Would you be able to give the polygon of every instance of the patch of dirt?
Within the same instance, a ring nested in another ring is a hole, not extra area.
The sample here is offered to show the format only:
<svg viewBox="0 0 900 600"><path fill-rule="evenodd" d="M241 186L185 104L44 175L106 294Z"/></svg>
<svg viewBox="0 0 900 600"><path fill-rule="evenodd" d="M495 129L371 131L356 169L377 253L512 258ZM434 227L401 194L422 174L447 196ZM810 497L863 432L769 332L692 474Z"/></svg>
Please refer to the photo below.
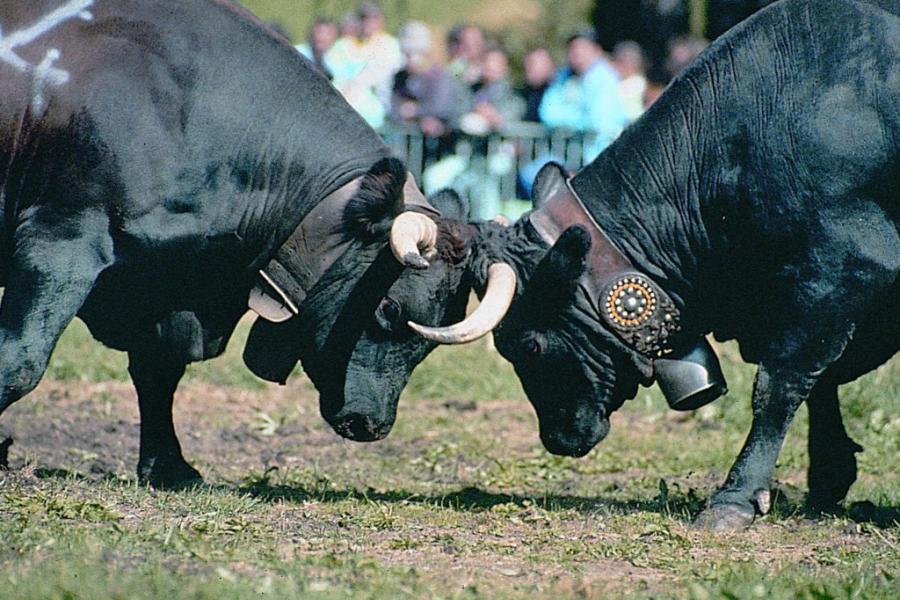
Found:
<svg viewBox="0 0 900 600"><path fill-rule="evenodd" d="M284 557L351 552L365 553L388 565L415 568L430 577L446 578L458 586L479 589L494 579L503 587L544 586L553 581L554 588L593 595L596 590L616 587L626 580L655 588L670 577L663 572L612 559L536 563L530 560L529 538L541 533L541 524L499 518L487 509L508 499L477 490L475 502L484 502L464 517L472 527L405 520L402 525L381 528L342 522L328 502L309 502L293 495L307 491L286 489L281 499L276 485L269 493L266 523L278 531L279 551ZM208 483L236 486L251 473L261 474L269 467L313 466L324 475L359 470L357 490L366 490L366 462L374 455L407 463L427 449L440 444L447 428L430 427L406 436L394 435L376 444L354 444L335 435L319 415L316 395L301 378L284 387L273 386L258 392L194 383L182 384L176 397L175 421L186 459L200 469ZM49 380L3 414L3 425L16 441L10 450L11 476L27 487L40 486L42 477L71 474L97 480L107 477L133 479L138 450L139 424L136 395L129 383L66 384ZM478 403L420 402L401 405L402 419L416 419L438 411L451 419L465 418L505 424L495 430L497 442L512 455L528 455L538 441L534 420L520 416L528 408L517 401L500 400ZM578 520L553 523L553 534L563 542L578 540L601 547L605 540L586 515ZM161 514L159 506L118 506L125 517L120 526L131 529L157 519L182 523L186 516ZM369 489L374 501L384 499L388 510L396 500L390 481L377 480L381 491ZM346 492L336 491L333 498L340 502Z"/></svg>
<svg viewBox="0 0 900 600"><path fill-rule="evenodd" d="M174 420L187 461L213 468L211 479L239 479L248 471L300 459L297 453L302 452L304 460L314 460L330 448L349 443L332 432L318 415L317 398L304 385L276 386L258 392L194 383L181 385L176 395ZM15 440L9 453L11 469L31 461L40 468L78 471L82 475L132 477L137 460L139 436L139 419L136 394L130 383L120 382L73 384L45 381L31 394L8 409L2 416L4 431Z"/></svg>

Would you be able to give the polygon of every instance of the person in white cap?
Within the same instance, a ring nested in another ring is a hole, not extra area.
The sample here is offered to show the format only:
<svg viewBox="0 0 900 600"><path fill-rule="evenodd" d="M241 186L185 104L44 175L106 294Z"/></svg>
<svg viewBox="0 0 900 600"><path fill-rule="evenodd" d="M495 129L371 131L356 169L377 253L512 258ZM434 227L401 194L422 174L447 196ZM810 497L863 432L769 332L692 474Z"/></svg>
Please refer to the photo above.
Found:
<svg viewBox="0 0 900 600"><path fill-rule="evenodd" d="M424 23L413 21L406 24L400 32L400 44L406 65L394 78L391 108L392 119L399 123L417 126L425 136L439 138L450 132L459 116L467 110L468 104L457 83L445 68L433 60L431 32Z"/></svg>

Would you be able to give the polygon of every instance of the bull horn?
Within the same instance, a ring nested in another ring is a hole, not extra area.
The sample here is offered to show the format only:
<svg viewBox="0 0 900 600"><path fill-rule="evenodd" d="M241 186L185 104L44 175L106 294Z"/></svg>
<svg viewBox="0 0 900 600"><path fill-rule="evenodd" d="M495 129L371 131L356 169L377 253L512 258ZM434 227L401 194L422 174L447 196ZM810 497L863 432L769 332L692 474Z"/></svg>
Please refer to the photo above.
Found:
<svg viewBox="0 0 900 600"><path fill-rule="evenodd" d="M512 302L516 289L516 272L506 263L494 263L489 267L486 292L481 302L474 312L461 322L450 326L434 328L408 322L410 328L424 338L442 344L460 344L473 341L492 331L500 322L506 314Z"/></svg>
<svg viewBox="0 0 900 600"><path fill-rule="evenodd" d="M397 216L392 225L390 235L390 243L393 254L402 265L423 269L430 265L422 253L428 254L434 251L437 239L437 226L433 220L421 213L406 211Z"/></svg>

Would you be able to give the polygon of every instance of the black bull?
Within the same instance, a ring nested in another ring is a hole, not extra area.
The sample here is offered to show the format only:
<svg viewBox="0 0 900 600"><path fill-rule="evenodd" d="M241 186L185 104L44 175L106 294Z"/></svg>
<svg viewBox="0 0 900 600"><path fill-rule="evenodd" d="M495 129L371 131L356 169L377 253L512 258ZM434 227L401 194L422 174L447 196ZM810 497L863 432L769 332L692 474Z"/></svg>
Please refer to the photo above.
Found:
<svg viewBox="0 0 900 600"><path fill-rule="evenodd" d="M896 1L776 2L718 40L676 80L651 109L569 182L559 168L547 166L535 183L536 210L511 227L460 223L443 229L444 245L458 248L456 267L470 275L458 279L481 291L488 264L505 261L518 276L518 292L495 337L497 349L512 362L539 417L542 441L552 453L582 456L609 432L609 416L642 385L663 377L663 358L680 357L711 332L720 340L737 339L744 359L759 365L753 396L753 425L740 456L699 522L714 527L742 526L767 509L769 484L785 433L797 407L806 400L810 416L809 502L827 508L842 500L856 476L855 443L845 434L836 388L887 361L900 348L900 241L897 204L900 185L900 7ZM666 309L625 315L610 298L628 298L644 288L648 305ZM461 341L455 330L425 332L435 341ZM617 288L616 284L636 274L644 283ZM607 235L612 249L592 243ZM578 206L578 197L588 213L567 209Z"/></svg>
<svg viewBox="0 0 900 600"><path fill-rule="evenodd" d="M255 346L247 360L271 379L283 380L299 358L321 392L321 412L342 435L373 440L389 431L395 413L373 411L372 406L396 406L396 397L413 367L435 345L412 335L385 335L375 315L385 292L404 269L385 246L396 215L408 207L434 214L385 145L324 79L282 39L266 32L251 16L226 1L38 0L0 4L0 284L6 288L0 309L0 412L35 387L60 335L72 318L79 315L99 341L127 352L141 412L140 478L156 485L180 485L200 476L183 458L172 421L173 394L187 363L220 355L247 306L251 287L261 290L251 302L263 315L293 317L276 327L258 319L253 338L270 344ZM417 281L435 292L424 302L409 301L405 314L432 325L457 317L446 294L457 274L437 268L419 272ZM260 275L288 238L306 251L287 265L304 285L281 296ZM312 210L324 205L332 208L325 217Z"/></svg>

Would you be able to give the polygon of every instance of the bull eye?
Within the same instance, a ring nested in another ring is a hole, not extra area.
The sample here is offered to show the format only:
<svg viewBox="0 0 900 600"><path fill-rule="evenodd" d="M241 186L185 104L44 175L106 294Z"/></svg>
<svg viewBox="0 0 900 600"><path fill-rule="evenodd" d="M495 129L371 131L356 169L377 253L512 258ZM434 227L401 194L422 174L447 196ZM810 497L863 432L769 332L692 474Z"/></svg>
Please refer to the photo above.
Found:
<svg viewBox="0 0 900 600"><path fill-rule="evenodd" d="M388 331L393 331L399 324L402 314L402 308L395 300L389 297L385 297L381 301L375 313L376 320L382 328Z"/></svg>
<svg viewBox="0 0 900 600"><path fill-rule="evenodd" d="M541 345L535 338L530 338L525 341L524 345L526 353L530 355L536 355L540 354L542 350Z"/></svg>

